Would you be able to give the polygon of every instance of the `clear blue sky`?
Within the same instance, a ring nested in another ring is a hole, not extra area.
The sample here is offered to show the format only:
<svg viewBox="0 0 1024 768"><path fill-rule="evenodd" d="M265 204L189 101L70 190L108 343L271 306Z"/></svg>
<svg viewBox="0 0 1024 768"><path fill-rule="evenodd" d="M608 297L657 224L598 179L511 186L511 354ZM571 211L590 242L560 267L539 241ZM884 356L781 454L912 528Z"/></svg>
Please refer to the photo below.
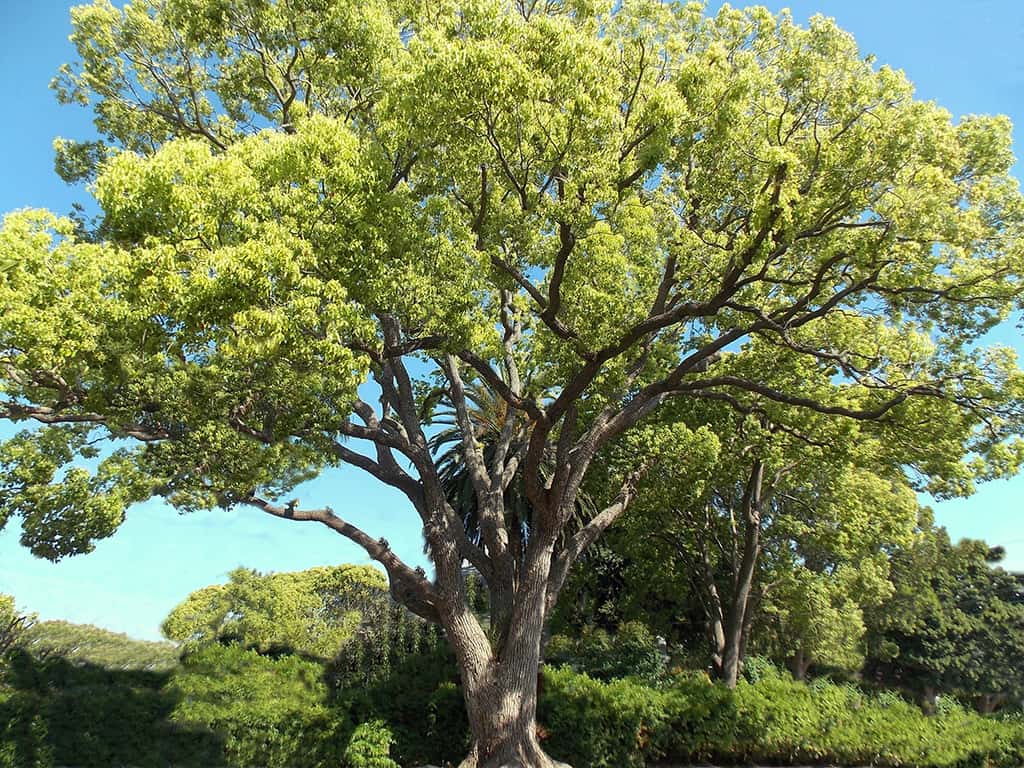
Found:
<svg viewBox="0 0 1024 768"><path fill-rule="evenodd" d="M368 562L360 549L324 528L272 519L256 511L215 512L181 516L156 501L133 507L120 531L90 554L53 564L33 558L17 544L18 530L13 523L0 534L0 592L13 593L22 607L39 612L41 616L95 624L143 638L157 638L160 619L191 590L222 580L236 565L279 571L346 562ZM879 61L903 69L917 86L918 97L936 100L957 116L972 113L1004 113L1018 126L1017 152L1024 153L1024 20L1024 3L1020 0L819 0L815 2L767 3L774 11L788 6L800 22L819 12L832 16L855 35L863 51L874 53ZM67 0L0 1L0 90L6 110L0 121L0 212L33 205L67 213L73 201L87 201L85 190L65 186L53 172L51 143L54 137L84 138L92 132L87 110L58 106L47 86L60 64L71 58ZM305 504L329 504L375 535L384 535L407 561L426 565L413 515L401 499L350 469L324 476L300 489ZM938 504L938 519L956 537L978 537L1008 547L1008 566L1024 570L1024 477L985 486L973 498ZM1024 351L1021 333L1009 325L994 333L995 339Z"/></svg>

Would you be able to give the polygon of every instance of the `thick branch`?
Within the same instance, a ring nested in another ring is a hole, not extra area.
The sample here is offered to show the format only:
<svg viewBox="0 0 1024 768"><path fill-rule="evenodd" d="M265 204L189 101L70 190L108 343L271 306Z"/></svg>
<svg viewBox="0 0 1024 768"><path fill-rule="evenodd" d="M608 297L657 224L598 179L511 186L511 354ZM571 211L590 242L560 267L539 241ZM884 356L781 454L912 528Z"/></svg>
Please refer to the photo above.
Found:
<svg viewBox="0 0 1024 768"><path fill-rule="evenodd" d="M388 573L393 597L421 617L438 624L437 595L433 586L421 573L411 568L394 553L385 539L374 539L357 527L339 517L328 507L310 510L299 510L295 504L281 506L251 494L240 497L235 501L260 509L273 516L290 520L319 522L362 547L372 559L380 563Z"/></svg>
<svg viewBox="0 0 1024 768"><path fill-rule="evenodd" d="M552 563L551 572L546 594L546 611L550 611L555 603L571 568L583 552L597 540L603 532L617 520L628 507L635 496L639 482L651 467L651 463L645 463L627 475L615 500L596 515L574 535L570 539Z"/></svg>

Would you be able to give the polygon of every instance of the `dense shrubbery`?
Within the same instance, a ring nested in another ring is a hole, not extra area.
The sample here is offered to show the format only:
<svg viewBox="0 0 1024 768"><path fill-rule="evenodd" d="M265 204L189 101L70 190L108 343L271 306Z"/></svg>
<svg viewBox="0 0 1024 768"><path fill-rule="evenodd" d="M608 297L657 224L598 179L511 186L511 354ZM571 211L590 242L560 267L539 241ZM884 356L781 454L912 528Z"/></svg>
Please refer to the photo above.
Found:
<svg viewBox="0 0 1024 768"><path fill-rule="evenodd" d="M273 658L235 646L212 646L187 655L174 672L110 670L53 657L40 661L25 653L13 657L0 687L0 766L154 766L259 766L298 768L383 768L455 761L466 751L468 730L451 660L443 647L432 646L393 662L373 680L349 686L319 662L288 654ZM894 694L868 694L855 687L820 680L807 685L768 665L749 665L752 674L732 691L697 674L668 676L656 687L635 678L603 682L566 667L546 670L540 713L546 749L580 768L627 768L662 763L820 763L941 768L1017 767L1024 763L1024 720L984 718L946 698L933 717Z"/></svg>
<svg viewBox="0 0 1024 768"><path fill-rule="evenodd" d="M59 658L37 659L25 652L13 657L0 682L0 768L53 765L104 768L114 765L151 766L263 766L273 768L386 768L387 748L393 739L378 728L353 729L364 718L354 718L346 707L335 705L325 682L323 664L287 654L275 659L236 646L212 646L186 656L174 672L112 670Z"/></svg>
<svg viewBox="0 0 1024 768"><path fill-rule="evenodd" d="M376 718L387 723L395 740L391 754L402 765L441 764L462 759L469 747L468 724L461 692L457 685L457 670L450 651L440 638L420 638L418 649L405 654L393 653L385 665L379 658L375 675L368 677L351 668L339 677L336 670L329 678L335 686L332 699L336 707L352 713L353 719L364 720ZM357 651L365 656L369 650Z"/></svg>
<svg viewBox="0 0 1024 768"><path fill-rule="evenodd" d="M215 765L223 763L222 737L204 727L172 721L172 713L178 701L165 686L169 672L107 669L91 663L73 662L57 656L40 661L26 652L14 653L0 680L0 767L63 765L86 768L125 765L156 768L172 762L184 765Z"/></svg>
<svg viewBox="0 0 1024 768"><path fill-rule="evenodd" d="M291 655L272 658L235 646L214 645L184 656L180 667L164 686L177 702L170 716L175 723L191 727L200 727L218 735L224 741L224 756L229 765L243 766L333 768L340 765L352 727L346 712L329 707L322 664Z"/></svg>
<svg viewBox="0 0 1024 768"><path fill-rule="evenodd" d="M630 677L653 683L664 674L667 659L659 649L655 638L644 624L635 621L622 624L614 634L601 628L587 627L576 637L557 635L550 641L547 650L547 662L553 666L565 665L596 679L607 681Z"/></svg>
<svg viewBox="0 0 1024 768"><path fill-rule="evenodd" d="M1024 721L982 718L956 704L948 704L939 715L929 717L894 694L870 695L853 686L818 681L810 685L794 681L784 673L764 670L757 681L742 680L733 691L697 675L681 676L658 690L627 679L604 683L566 668L547 671L540 715L548 731L546 745L553 755L574 764L595 768L703 761L730 763L828 763L859 765L959 767L990 766L1019 767L1024 761Z"/></svg>
<svg viewBox="0 0 1024 768"><path fill-rule="evenodd" d="M151 768L164 765L287 768L377 768L456 763L469 749L469 731L455 664L448 647L436 630L375 593L358 608L362 618L332 660L279 646L272 652L222 640L191 644L170 669L166 644L139 643L119 635L62 623L43 623L38 638L21 642L0 666L0 767L70 765L88 768L123 764ZM551 639L539 713L544 744L551 754L581 768L639 768L650 764L739 763L922 766L929 768L1016 768L1024 763L1024 719L982 717L949 697L942 698L933 717L895 693L867 693L855 686L820 679L805 685L762 658L747 658L744 677L733 691L701 674L667 672L665 655L647 627L637 622L622 624L614 635L597 628Z"/></svg>

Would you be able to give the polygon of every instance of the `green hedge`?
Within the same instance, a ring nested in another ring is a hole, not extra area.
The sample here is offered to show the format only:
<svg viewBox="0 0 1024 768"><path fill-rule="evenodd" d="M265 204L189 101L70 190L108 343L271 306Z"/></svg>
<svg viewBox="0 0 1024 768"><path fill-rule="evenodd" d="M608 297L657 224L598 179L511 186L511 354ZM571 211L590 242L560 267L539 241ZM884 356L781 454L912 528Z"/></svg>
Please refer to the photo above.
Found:
<svg viewBox="0 0 1024 768"><path fill-rule="evenodd" d="M53 659L40 662L26 653L13 660L0 680L0 768L44 768L49 765L102 768L119 765L153 768L196 766L206 768L395 768L398 764L389 762L389 749L395 737L381 722L357 726L361 719L331 702L322 664L295 656L271 658L233 646L213 646L186 657L173 673L129 672Z"/></svg>
<svg viewBox="0 0 1024 768"><path fill-rule="evenodd" d="M539 716L545 727L545 745L552 755L573 764L605 768L663 763L718 762L722 763L819 764L898 766L926 766L930 768L1018 767L1024 764L1024 721L984 718L955 704L947 704L939 715L930 717L895 695L869 695L852 686L819 681L809 685L794 681L783 673L766 673L755 683L742 680L733 692L698 675L681 676L658 690L628 679L604 683L564 668L547 671Z"/></svg>
<svg viewBox="0 0 1024 768"><path fill-rule="evenodd" d="M173 673L112 670L58 660L38 661L27 655L13 660L0 683L0 767L65 765L70 766L265 766L269 768L382 768L457 761L468 748L466 719L450 660L438 648L391 666L388 676L341 688L320 662L292 655L272 658L236 647L214 646L187 656ZM580 768L636 768L654 764L737 763L920 766L931 768L1017 768L1024 764L1024 719L985 718L943 699L937 715L930 717L894 694L868 694L853 686L819 681L807 685L769 667L731 691L698 675L679 675L654 688L631 678L603 682L565 668L546 670L539 714L543 741L550 753Z"/></svg>

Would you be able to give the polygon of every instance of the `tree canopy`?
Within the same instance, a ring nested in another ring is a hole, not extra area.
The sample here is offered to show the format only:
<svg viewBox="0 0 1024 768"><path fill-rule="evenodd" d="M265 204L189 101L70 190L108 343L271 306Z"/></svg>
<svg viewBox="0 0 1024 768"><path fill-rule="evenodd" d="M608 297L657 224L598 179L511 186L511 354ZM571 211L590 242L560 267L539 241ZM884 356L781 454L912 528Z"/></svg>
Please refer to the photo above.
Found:
<svg viewBox="0 0 1024 768"><path fill-rule="evenodd" d="M1024 650L1024 575L1007 572L997 565L1005 553L980 541L966 539L953 544L945 530L932 528L930 515L925 515L914 541L893 553L894 595L869 613L869 646L868 673L881 682L908 690L932 707L937 693L950 692L974 700L983 711L989 711L1009 699L1018 699L1024 691L1024 675L1016 661Z"/></svg>
<svg viewBox="0 0 1024 768"><path fill-rule="evenodd" d="M339 566L314 568L294 573L261 574L250 569L240 568L231 572L228 584L212 585L195 591L171 611L161 626L164 635L171 640L188 645L203 644L229 640L260 651L289 650L330 660L354 634L376 603L387 602L385 578L379 570L368 566Z"/></svg>
<svg viewBox="0 0 1024 768"><path fill-rule="evenodd" d="M41 423L0 446L0 520L21 516L24 543L39 555L58 559L116 531L130 503L158 495L182 510L248 504L282 518L320 522L359 544L389 572L392 593L419 615L443 625L460 662L480 763L546 764L531 732L542 627L573 563L628 508L645 473L707 432L645 422L669 400L720 404L813 441L818 418L853 422L922 489L967 494L975 481L1015 472L1024 452L1020 440L1024 378L1010 350L979 345L982 334L1022 306L1024 201L1011 175L1010 122L1003 117L952 117L935 103L917 100L904 75L861 54L850 36L820 15L804 27L760 7L707 14L697 3L495 0L338 2L326 0L140 0L121 9L99 0L73 10L75 61L54 82L60 100L93 108L99 141L58 141L57 168L69 179L89 179L102 213L91 228L38 210L9 214L0 230L0 418ZM405 493L423 531L436 574L432 580L334 511L278 501L300 482L344 462ZM477 506L481 537L474 542L446 497L425 424L437 386L454 406ZM613 448L637 460L614 463L613 493L569 536L562 536L595 460ZM465 388L484 385L510 409L492 452L474 440ZM505 489L518 476L532 512L526 554L514 552L504 514ZM483 574L499 630L491 641L465 606L464 561Z"/></svg>

